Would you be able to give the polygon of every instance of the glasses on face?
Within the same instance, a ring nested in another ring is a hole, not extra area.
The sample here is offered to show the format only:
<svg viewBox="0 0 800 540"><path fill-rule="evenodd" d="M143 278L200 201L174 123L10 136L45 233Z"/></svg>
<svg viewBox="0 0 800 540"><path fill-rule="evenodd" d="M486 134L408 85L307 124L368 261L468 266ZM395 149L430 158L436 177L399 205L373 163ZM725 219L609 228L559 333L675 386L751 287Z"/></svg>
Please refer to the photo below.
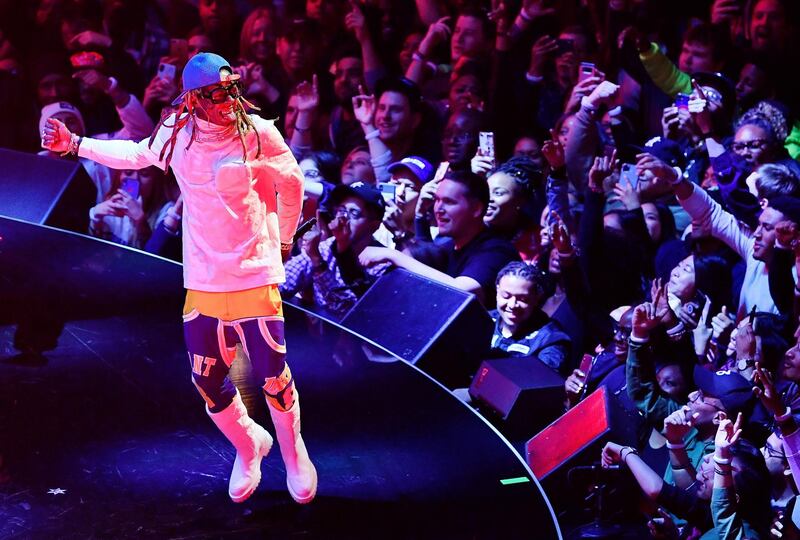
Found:
<svg viewBox="0 0 800 540"><path fill-rule="evenodd" d="M223 103L228 100L229 97L236 99L242 95L242 86L239 81L235 81L225 86L218 86L207 92L200 92L202 97L211 101L212 103L217 104Z"/></svg>
<svg viewBox="0 0 800 540"><path fill-rule="evenodd" d="M754 140L746 141L735 142L731 145L734 152L740 153L746 150L758 150L762 148L766 143L766 139L752 139Z"/></svg>
<svg viewBox="0 0 800 540"><path fill-rule="evenodd" d="M345 217L349 219L355 220L359 220L363 217L363 213L359 209L355 208L349 208L344 206L340 206L334 209L334 217Z"/></svg>
<svg viewBox="0 0 800 540"><path fill-rule="evenodd" d="M464 132L446 131L444 134L444 139L447 141L453 140L452 141L463 143L468 142L474 138L474 134L470 132Z"/></svg>
<svg viewBox="0 0 800 540"><path fill-rule="evenodd" d="M707 401L701 390L699 389L689 394L689 402L691 403L700 402L717 410L722 412L726 412L723 409Z"/></svg>

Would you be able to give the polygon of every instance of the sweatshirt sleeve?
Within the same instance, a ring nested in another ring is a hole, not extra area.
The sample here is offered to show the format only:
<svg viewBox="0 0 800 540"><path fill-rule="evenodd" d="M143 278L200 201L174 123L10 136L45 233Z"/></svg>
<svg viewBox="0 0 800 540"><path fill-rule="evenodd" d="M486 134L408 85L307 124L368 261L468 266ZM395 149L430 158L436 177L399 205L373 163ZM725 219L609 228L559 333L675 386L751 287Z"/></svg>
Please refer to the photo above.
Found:
<svg viewBox="0 0 800 540"><path fill-rule="evenodd" d="M640 59L647 72L654 84L672 98L679 93L690 94L692 90L691 77L686 73L678 69L660 50L656 43L651 43L650 49L644 53L640 53Z"/></svg>
<svg viewBox="0 0 800 540"><path fill-rule="evenodd" d="M272 121L262 120L257 127L262 141L263 160L259 163L269 169L277 192L280 239L282 243L291 243L297 227L302 206L304 182L303 174L295 158L278 130Z"/></svg>
<svg viewBox="0 0 800 540"><path fill-rule="evenodd" d="M693 222L703 227L709 227L712 235L725 243L746 261L753 249L753 239L744 233L733 215L723 210L721 206L709 196L703 188L694 185L692 194L684 200L679 200L680 204L690 216Z"/></svg>
<svg viewBox="0 0 800 540"><path fill-rule="evenodd" d="M163 127L158 131L151 147L150 139L146 138L138 142L127 140L103 140L84 137L78 149L78 155L114 169L123 169L136 170L155 165L163 170L166 163L159 159L159 153L169 136L169 128Z"/></svg>

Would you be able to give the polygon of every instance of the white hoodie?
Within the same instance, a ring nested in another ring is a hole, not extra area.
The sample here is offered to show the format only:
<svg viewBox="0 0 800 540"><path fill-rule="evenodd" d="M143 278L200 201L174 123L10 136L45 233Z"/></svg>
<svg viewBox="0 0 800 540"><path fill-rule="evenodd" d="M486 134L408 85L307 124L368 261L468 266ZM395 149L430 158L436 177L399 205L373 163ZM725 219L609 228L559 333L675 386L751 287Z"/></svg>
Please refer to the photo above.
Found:
<svg viewBox="0 0 800 540"><path fill-rule="evenodd" d="M256 134L251 131L246 136L248 162L242 160L242 147L237 130L226 130L198 119L195 128L201 129L187 152L193 121L178 132L170 165L178 181L184 200L183 233L184 286L188 289L210 292L230 292L284 282L285 276L280 251L280 242L291 242L298 223L303 195L303 174L273 122L251 115L262 144L262 156L256 160L257 143ZM173 128L161 126L150 149L149 138L137 143L132 141L83 139L78 155L117 169L138 169L153 165L164 168L164 161L159 160L159 153L171 134ZM166 126L173 126L175 115L166 120Z"/></svg>

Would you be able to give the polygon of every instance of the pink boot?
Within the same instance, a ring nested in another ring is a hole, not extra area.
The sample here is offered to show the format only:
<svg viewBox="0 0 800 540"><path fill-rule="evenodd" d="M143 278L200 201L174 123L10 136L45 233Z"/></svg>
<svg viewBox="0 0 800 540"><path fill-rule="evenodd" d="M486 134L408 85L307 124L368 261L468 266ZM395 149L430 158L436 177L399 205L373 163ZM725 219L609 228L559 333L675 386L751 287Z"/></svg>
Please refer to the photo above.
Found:
<svg viewBox="0 0 800 540"><path fill-rule="evenodd" d="M219 429L233 445L237 451L229 483L229 496L235 503L243 502L252 495L261 480L261 460L266 457L271 448L273 440L267 431L250 418L238 392L237 392L231 404L223 410L217 413L212 413L206 408L209 415Z"/></svg>
<svg viewBox="0 0 800 540"><path fill-rule="evenodd" d="M275 408L268 400L269 410L275 426L276 435L287 472L287 486L290 494L295 501L301 504L310 503L315 498L317 487L317 472L309 457L308 453L300 433L300 413L298 396L295 391L293 406L285 412Z"/></svg>

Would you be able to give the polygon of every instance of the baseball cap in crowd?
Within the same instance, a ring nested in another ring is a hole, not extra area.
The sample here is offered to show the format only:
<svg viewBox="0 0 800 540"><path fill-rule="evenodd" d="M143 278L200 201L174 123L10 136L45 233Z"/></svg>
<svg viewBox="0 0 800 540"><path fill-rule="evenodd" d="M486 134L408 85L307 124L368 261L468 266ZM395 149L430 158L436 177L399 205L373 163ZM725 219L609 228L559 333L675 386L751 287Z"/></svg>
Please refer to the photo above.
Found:
<svg viewBox="0 0 800 540"><path fill-rule="evenodd" d="M736 100L735 85L730 79L721 73L709 72L697 72L692 74L692 78L702 87L709 87L715 89L719 96L709 95L705 96L710 99L720 101L723 109L725 109L727 113L731 112Z"/></svg>
<svg viewBox="0 0 800 540"><path fill-rule="evenodd" d="M387 171L391 173L401 169L406 169L410 171L418 181L419 184L425 184L433 177L434 169L430 162L423 158L418 156L409 156L397 162L390 164Z"/></svg>
<svg viewBox="0 0 800 540"><path fill-rule="evenodd" d="M43 107L41 113L39 123L39 133L42 133L46 124L46 120L57 115L62 115L61 119L63 122L63 115L71 115L81 127L81 133L85 134L86 130L84 120L79 110L74 106L67 102L54 102ZM65 122L69 128L69 123Z"/></svg>
<svg viewBox="0 0 800 540"><path fill-rule="evenodd" d="M679 144L674 141L658 136L656 136L646 142L643 147L635 147L638 152L643 153L648 153L663 161L672 167L676 166L683 169L685 165L685 157Z"/></svg>
<svg viewBox="0 0 800 540"><path fill-rule="evenodd" d="M767 203L767 206L781 212L787 220L791 221L800 226L800 200L794 197L783 195L776 197L770 198Z"/></svg>
<svg viewBox="0 0 800 540"><path fill-rule="evenodd" d="M201 52L192 57L187 63L183 70L182 77L182 83L183 91L171 104L176 107L184 98L188 92L207 86L219 83L223 81L220 70L224 68L230 71L232 74L228 80L235 80L239 78L238 74L234 74L229 62L217 54Z"/></svg>
<svg viewBox="0 0 800 540"><path fill-rule="evenodd" d="M728 417L733 419L738 412L745 412L753 402L752 384L738 373L727 371L711 371L695 364L694 371L694 380L696 385L706 396L719 399L725 408Z"/></svg>
<svg viewBox="0 0 800 540"><path fill-rule="evenodd" d="M344 199L351 196L358 198L363 201L366 205L374 209L377 213L377 218L382 220L385 209L385 201L381 192L374 186L361 182L356 182L349 185L337 185L332 191L329 198L325 203L326 207L332 210L339 206Z"/></svg>

